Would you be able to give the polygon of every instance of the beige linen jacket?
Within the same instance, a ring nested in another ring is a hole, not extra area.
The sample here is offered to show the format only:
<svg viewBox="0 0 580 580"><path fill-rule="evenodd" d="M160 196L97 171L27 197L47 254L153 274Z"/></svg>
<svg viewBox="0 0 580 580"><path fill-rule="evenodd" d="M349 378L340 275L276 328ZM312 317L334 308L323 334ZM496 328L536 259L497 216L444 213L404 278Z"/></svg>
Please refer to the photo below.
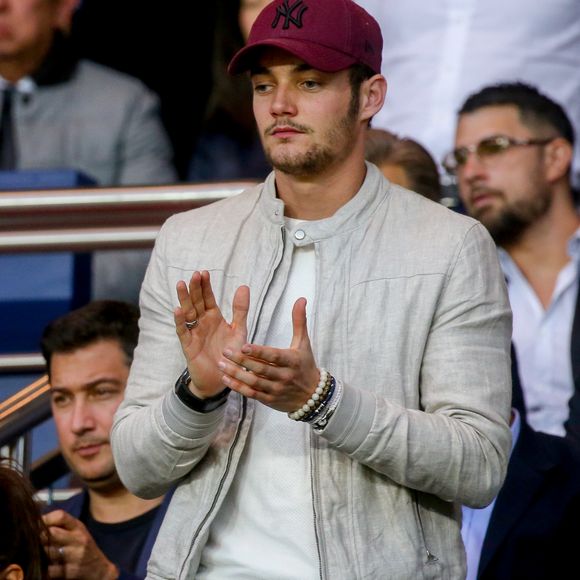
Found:
<svg viewBox="0 0 580 580"><path fill-rule="evenodd" d="M281 293L290 264L289 244L314 244L317 258L316 298L311 337L317 364L329 369L344 386L344 399L322 435L311 434L312 496L321 579L379 579L462 578L465 574L465 557L460 535L458 504L483 507L493 499L505 475L509 446L511 314L494 244L482 225L386 181L375 166L368 165L366 180L358 194L329 219L301 224L285 234L283 203L276 198L274 176L239 196L171 217L160 231L141 293L141 333L124 401L117 413L111 441L121 478L131 491L146 498L159 495L178 482L149 564L148 579L194 578L212 521L233 481L257 403L232 393L226 405L204 415L187 408L174 394L174 383L186 364L174 328L172 311L176 303L175 282L188 279L194 270L209 269L218 302L229 321L234 290L243 283L251 288L250 339L258 343L263 337L255 335L257 317L271 317L263 308L265 292ZM272 283L274 270L279 270L280 285ZM293 235L295 228L303 230L301 241Z"/></svg>

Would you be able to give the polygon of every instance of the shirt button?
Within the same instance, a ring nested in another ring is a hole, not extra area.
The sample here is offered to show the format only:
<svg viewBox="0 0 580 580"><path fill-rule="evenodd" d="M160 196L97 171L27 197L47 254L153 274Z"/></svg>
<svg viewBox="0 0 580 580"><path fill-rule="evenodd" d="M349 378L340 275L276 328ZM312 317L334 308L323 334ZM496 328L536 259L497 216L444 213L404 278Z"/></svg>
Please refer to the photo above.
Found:
<svg viewBox="0 0 580 580"><path fill-rule="evenodd" d="M304 239L306 235L304 231L299 229L298 231L297 229L294 235L297 240L302 240Z"/></svg>

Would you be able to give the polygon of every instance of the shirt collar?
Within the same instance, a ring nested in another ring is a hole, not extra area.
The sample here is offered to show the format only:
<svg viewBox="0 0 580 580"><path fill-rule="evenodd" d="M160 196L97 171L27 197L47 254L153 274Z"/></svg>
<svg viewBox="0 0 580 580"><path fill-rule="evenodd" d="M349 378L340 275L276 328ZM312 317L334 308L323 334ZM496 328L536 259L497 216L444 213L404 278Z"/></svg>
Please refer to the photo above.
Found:
<svg viewBox="0 0 580 580"><path fill-rule="evenodd" d="M501 267L507 279L508 278L513 277L518 270L516 265L507 251L500 247L498 247L498 255ZM570 257L576 264L580 264L580 226L570 238L568 242L568 253Z"/></svg>
<svg viewBox="0 0 580 580"><path fill-rule="evenodd" d="M0 90L4 90L10 86L11 86L19 93L25 95L29 95L33 93L36 89L36 84L32 77L28 76L18 80L15 84L11 83L2 77L0 75Z"/></svg>

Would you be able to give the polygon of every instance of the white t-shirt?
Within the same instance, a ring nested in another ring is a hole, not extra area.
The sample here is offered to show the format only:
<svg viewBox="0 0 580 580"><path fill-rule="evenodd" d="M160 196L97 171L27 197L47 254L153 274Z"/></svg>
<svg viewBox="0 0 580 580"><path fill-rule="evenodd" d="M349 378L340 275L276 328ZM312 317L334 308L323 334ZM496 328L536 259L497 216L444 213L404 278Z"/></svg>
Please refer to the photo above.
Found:
<svg viewBox="0 0 580 580"><path fill-rule="evenodd" d="M211 527L209 540L204 549L196 578L204 580L272 580L319 579L319 562L316 545L310 474L310 429L308 425L290 420L285 414L257 403L248 439L238 466L235 479ZM288 348L292 338L291 312L295 301L302 296L307 298L307 317L310 322L315 295L315 253L313 244L294 248L288 281L268 327L265 344L281 348ZM297 220L286 219L288 225L297 225Z"/></svg>

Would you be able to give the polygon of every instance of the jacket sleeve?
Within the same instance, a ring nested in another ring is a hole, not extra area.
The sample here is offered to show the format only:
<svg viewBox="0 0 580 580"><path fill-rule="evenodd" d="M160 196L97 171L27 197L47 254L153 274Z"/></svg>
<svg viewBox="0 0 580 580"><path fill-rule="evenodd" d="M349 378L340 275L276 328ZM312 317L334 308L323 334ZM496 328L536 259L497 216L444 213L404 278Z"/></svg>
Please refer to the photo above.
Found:
<svg viewBox="0 0 580 580"><path fill-rule="evenodd" d="M164 250L166 245L166 228L161 228L143 284L140 297L140 334L123 402L117 411L111 435L111 442L119 476L127 488L139 497L154 498L166 493L170 486L192 470L206 452L223 417L225 405L209 413L202 414L189 409L177 398L173 386L186 365L174 326L173 309L177 302L175 288L169 288Z"/></svg>
<svg viewBox="0 0 580 580"><path fill-rule="evenodd" d="M497 493L505 475L511 441L508 423L511 397L510 357L511 315L503 276L498 263L496 248L484 227L477 224L468 230L450 267L434 313L427 339L423 349L416 387L419 392L419 409L408 409L364 389L364 385L344 384L344 395L338 409L321 435L329 444L352 458L402 485L473 507L486 506Z"/></svg>
<svg viewBox="0 0 580 580"><path fill-rule="evenodd" d="M156 184L173 183L178 179L173 163L173 153L171 145L161 120L159 99L156 95L144 86L139 83L131 101L127 104L129 108L127 112L121 137L118 174L116 182L123 185Z"/></svg>

